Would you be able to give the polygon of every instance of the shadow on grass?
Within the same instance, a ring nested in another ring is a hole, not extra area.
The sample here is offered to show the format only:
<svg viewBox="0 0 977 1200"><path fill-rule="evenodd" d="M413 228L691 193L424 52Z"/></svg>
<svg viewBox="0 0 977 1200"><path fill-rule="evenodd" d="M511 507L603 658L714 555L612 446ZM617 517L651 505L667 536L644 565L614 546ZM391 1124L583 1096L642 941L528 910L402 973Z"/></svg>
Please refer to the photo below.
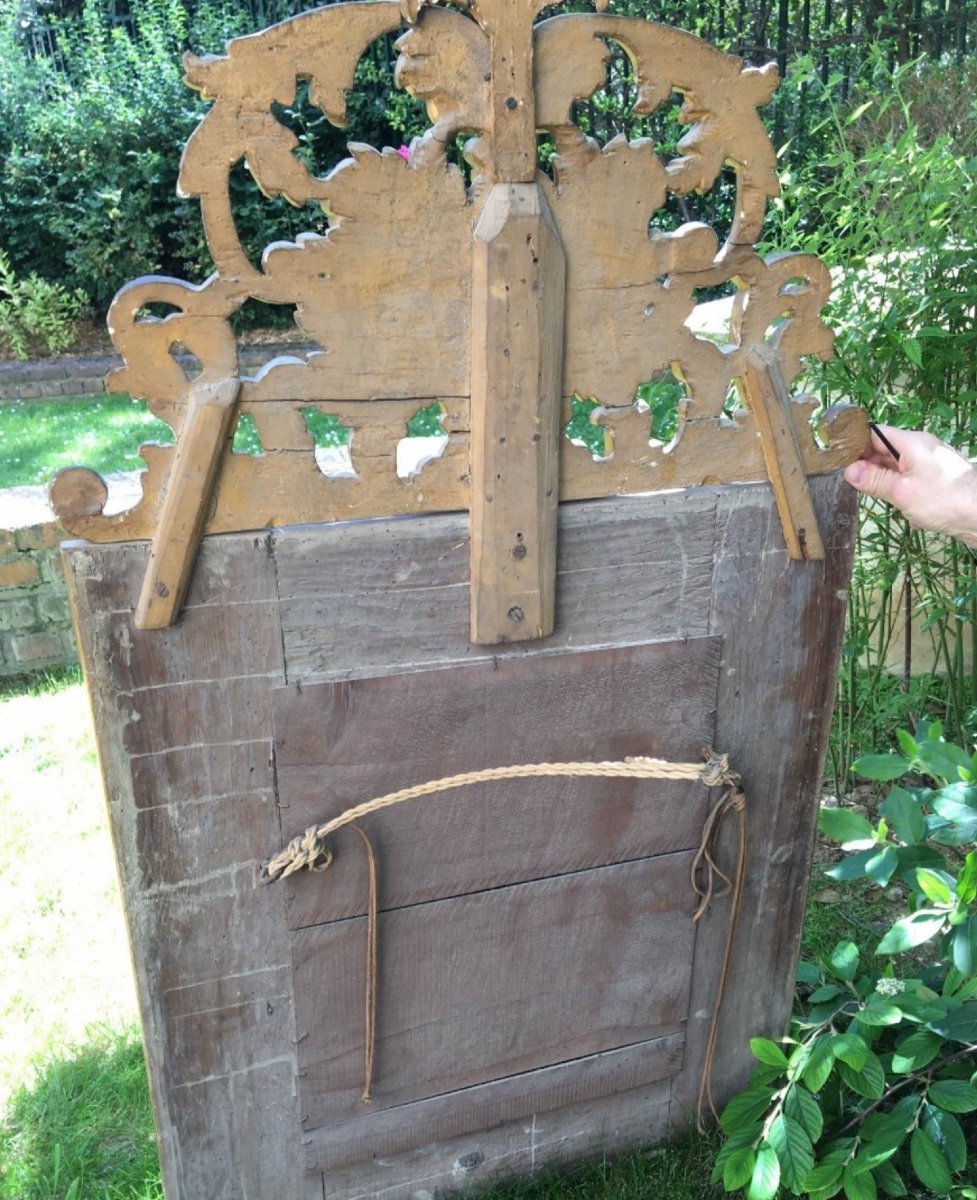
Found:
<svg viewBox="0 0 977 1200"><path fill-rule="evenodd" d="M0 1199L9 1200L163 1200L155 1138L141 1038L137 1031L117 1032L96 1029L87 1044L47 1058L39 1067L35 1079L21 1087L12 1097L0 1128Z"/></svg>

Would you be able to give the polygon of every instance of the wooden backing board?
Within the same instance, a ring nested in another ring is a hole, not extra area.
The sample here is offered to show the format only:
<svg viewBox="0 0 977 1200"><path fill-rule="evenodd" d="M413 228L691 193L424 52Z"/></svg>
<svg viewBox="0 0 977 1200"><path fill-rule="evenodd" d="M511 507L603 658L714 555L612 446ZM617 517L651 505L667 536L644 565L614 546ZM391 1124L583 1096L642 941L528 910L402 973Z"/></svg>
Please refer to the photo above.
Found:
<svg viewBox="0 0 977 1200"><path fill-rule="evenodd" d="M305 1109L300 1088L293 944L315 943L331 925L290 926L286 889L259 884L257 865L295 829L276 771L274 707L294 688L390 677L463 663L512 662L529 671L544 651L514 645L492 652L468 642L467 520L452 515L205 539L182 623L161 633L134 630L131 615L146 566L146 545L70 545L65 560L91 692L134 953L168 1200L257 1197L405 1200L420 1190L451 1192L504 1174L647 1142L688 1125L726 936L721 904L697 928L688 966L688 1018L678 1031L651 1012L631 1014L650 1035L617 1076L598 1055L590 1068L604 1083L548 1076L549 1067L526 1065L525 1086L538 1089L537 1114L509 1120L524 1102L512 1079L485 1082L477 1064L454 1105L430 1096L422 1127L434 1140L410 1148L396 1108L377 1112L377 1158L354 1163L325 1123L303 1132ZM743 774L750 802L751 861L719 1044L717 1097L740 1085L749 1067L748 1037L779 1034L787 1020L854 533L854 493L835 475L810 484L827 557L819 562L789 563L769 487L743 486L563 506L553 653L691 639L721 639L715 740ZM566 896L576 873L640 870L640 859L487 889L514 897L541 888ZM484 890L431 902L477 911ZM451 1125L470 1090L477 1128ZM381 914L406 926L427 906L418 903ZM555 1030L571 1044L585 1032L570 1018ZM330 924L354 929L363 919L349 915ZM442 1079L460 1067L441 1061ZM608 1093L614 1076L626 1090Z"/></svg>

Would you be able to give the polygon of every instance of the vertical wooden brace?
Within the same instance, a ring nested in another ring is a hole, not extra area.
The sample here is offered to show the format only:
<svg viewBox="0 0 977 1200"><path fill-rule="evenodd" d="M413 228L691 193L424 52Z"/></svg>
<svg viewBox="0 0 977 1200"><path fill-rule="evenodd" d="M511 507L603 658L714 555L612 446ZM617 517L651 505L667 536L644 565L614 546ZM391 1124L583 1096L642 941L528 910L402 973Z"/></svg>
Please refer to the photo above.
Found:
<svg viewBox="0 0 977 1200"><path fill-rule="evenodd" d="M747 353L742 381L748 404L753 414L767 470L773 489L790 557L794 559L823 559L825 555L793 422L790 399L784 378L774 353L769 348L756 346Z"/></svg>
<svg viewBox="0 0 977 1200"><path fill-rule="evenodd" d="M490 644L545 637L553 631L554 616L558 475L564 333L565 258L557 230L545 197L537 184L495 184L475 228L473 262L471 581L471 635L473 643Z"/></svg>
<svg viewBox="0 0 977 1200"><path fill-rule="evenodd" d="M223 456L227 452L241 379L233 377L224 380L199 384L191 390L177 442L147 569L135 614L135 626L141 629L161 629L172 624L180 610L190 579L197 550L209 512Z"/></svg>

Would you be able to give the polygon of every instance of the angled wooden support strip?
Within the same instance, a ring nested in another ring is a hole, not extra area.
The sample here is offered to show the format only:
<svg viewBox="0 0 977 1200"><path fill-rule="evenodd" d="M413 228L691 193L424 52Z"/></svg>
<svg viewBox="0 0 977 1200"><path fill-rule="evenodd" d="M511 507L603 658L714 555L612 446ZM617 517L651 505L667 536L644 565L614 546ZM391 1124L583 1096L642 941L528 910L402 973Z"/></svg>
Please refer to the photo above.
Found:
<svg viewBox="0 0 977 1200"><path fill-rule="evenodd" d="M544 194L537 184L498 184L492 189L475 230L473 262L471 441L471 640L481 645L548 637L554 625L559 452L564 333L565 260L562 246Z"/></svg>
<svg viewBox="0 0 977 1200"><path fill-rule="evenodd" d="M231 430L240 386L240 378L234 377L216 382L201 383L191 390L176 447L135 617L136 628L159 629L172 625L183 602Z"/></svg>
<svg viewBox="0 0 977 1200"><path fill-rule="evenodd" d="M769 479L772 485L791 559L824 559L825 551L819 531L791 413L791 403L783 375L774 353L765 347L754 347L747 355L742 379L748 404L753 414Z"/></svg>

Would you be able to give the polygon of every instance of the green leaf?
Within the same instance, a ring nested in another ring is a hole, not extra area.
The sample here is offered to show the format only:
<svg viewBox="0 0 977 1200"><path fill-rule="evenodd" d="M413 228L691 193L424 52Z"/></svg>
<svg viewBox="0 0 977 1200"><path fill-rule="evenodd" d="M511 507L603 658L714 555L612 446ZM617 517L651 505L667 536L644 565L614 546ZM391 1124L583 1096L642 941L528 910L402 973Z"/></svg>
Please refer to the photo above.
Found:
<svg viewBox="0 0 977 1200"><path fill-rule="evenodd" d="M969 1044L977 1042L977 1003L969 1002L950 1009L945 1015L928 1021L928 1027L934 1032L952 1040Z"/></svg>
<svg viewBox="0 0 977 1200"><path fill-rule="evenodd" d="M733 1097L725 1107L719 1119L720 1126L727 1134L732 1134L757 1121L764 1115L771 1102L771 1092L765 1089L761 1091L747 1091Z"/></svg>
<svg viewBox="0 0 977 1200"><path fill-rule="evenodd" d="M833 807L822 807L819 812L818 825L822 833L829 839L854 848L862 848L866 843L871 847L876 841L874 828L865 817L848 809Z"/></svg>
<svg viewBox="0 0 977 1200"><path fill-rule="evenodd" d="M930 1086L927 1097L930 1103L947 1112L956 1113L964 1113L977 1110L977 1090L972 1083L964 1080L938 1080Z"/></svg>
<svg viewBox="0 0 977 1200"><path fill-rule="evenodd" d="M811 1092L816 1093L821 1091L834 1068L835 1058L832 1046L833 1037L827 1034L814 1042L809 1061L802 1074L803 1083Z"/></svg>
<svg viewBox="0 0 977 1200"><path fill-rule="evenodd" d="M858 967L859 953L857 946L852 941L844 941L838 943L829 955L827 964L834 975L845 981L850 981L854 979Z"/></svg>
<svg viewBox="0 0 977 1200"><path fill-rule="evenodd" d="M854 1161L846 1167L842 1179L843 1189L848 1200L876 1200L877 1192L875 1180L870 1172L860 1172Z"/></svg>
<svg viewBox="0 0 977 1200"><path fill-rule="evenodd" d="M950 782L960 779L959 769L968 770L971 762L970 756L960 748L948 742L930 739L920 745L917 759L924 772L932 778Z"/></svg>
<svg viewBox="0 0 977 1200"><path fill-rule="evenodd" d="M977 898L977 851L969 851L965 858L965 863L957 881L957 894L959 902L969 905Z"/></svg>
<svg viewBox="0 0 977 1200"><path fill-rule="evenodd" d="M924 835L924 817L919 803L909 791L895 785L880 808L880 812L889 822L896 836L904 843L913 843L921 841Z"/></svg>
<svg viewBox="0 0 977 1200"><path fill-rule="evenodd" d="M780 1164L776 1153L770 1145L762 1144L757 1152L753 1174L746 1190L747 1200L774 1200L780 1184Z"/></svg>
<svg viewBox="0 0 977 1200"><path fill-rule="evenodd" d="M900 1023L903 1018L902 1010L890 1000L873 996L858 1013L858 1019L861 1024L874 1027L894 1025Z"/></svg>
<svg viewBox="0 0 977 1200"><path fill-rule="evenodd" d="M835 1058L843 1062L856 1071L861 1070L868 1058L870 1053L867 1043L859 1035L849 1032L834 1035L830 1040L831 1051Z"/></svg>
<svg viewBox="0 0 977 1200"><path fill-rule="evenodd" d="M872 1100L881 1098L885 1087L885 1072L879 1059L870 1052L864 1065L860 1070L855 1070L843 1061L839 1063L839 1074L848 1087L859 1095Z"/></svg>
<svg viewBox="0 0 977 1200"><path fill-rule="evenodd" d="M912 734L906 730L900 728L896 730L896 739L903 754L911 760L915 758L918 752L918 746L916 741Z"/></svg>
<svg viewBox="0 0 977 1200"><path fill-rule="evenodd" d="M955 881L948 873L940 872L924 867L917 870L916 877L917 885L931 903L950 906L955 902Z"/></svg>
<svg viewBox="0 0 977 1200"><path fill-rule="evenodd" d="M942 1050L942 1039L928 1030L917 1030L899 1043L892 1057L892 1071L898 1074L908 1073L918 1070L932 1062Z"/></svg>
<svg viewBox="0 0 977 1200"><path fill-rule="evenodd" d="M906 356L915 367L922 367L922 346L918 339L907 338L902 340L902 346Z"/></svg>
<svg viewBox="0 0 977 1200"><path fill-rule="evenodd" d="M833 867L825 871L826 876L841 881L858 878L865 874L867 866L880 854L878 848L874 844L872 848L849 854Z"/></svg>
<svg viewBox="0 0 977 1200"><path fill-rule="evenodd" d="M883 782L891 781L907 773L911 766L911 760L894 754L870 754L859 758L852 765L852 770L858 775L868 780Z"/></svg>
<svg viewBox="0 0 977 1200"><path fill-rule="evenodd" d="M766 1038L756 1037L750 1040L750 1049L754 1056L760 1062L772 1067L776 1067L781 1070L786 1070L788 1063L787 1055L773 1042Z"/></svg>
<svg viewBox="0 0 977 1200"><path fill-rule="evenodd" d="M759 1139L762 1131L762 1124L758 1121L755 1125L747 1127L726 1139L716 1155L711 1178L712 1183L718 1183L722 1178L724 1166L733 1153L747 1147L752 1148Z"/></svg>
<svg viewBox="0 0 977 1200"><path fill-rule="evenodd" d="M944 857L932 847L924 845L909 845L896 848L896 853L899 859L898 875L911 885L915 887L915 872L921 867L926 866L938 869L945 868L946 864Z"/></svg>
<svg viewBox="0 0 977 1200"><path fill-rule="evenodd" d="M796 969L795 976L796 981L801 984L812 985L819 983L821 975L819 968L815 964L805 961L799 961Z"/></svg>
<svg viewBox="0 0 977 1200"><path fill-rule="evenodd" d="M847 998L850 993L845 988L832 984L828 984L819 988L807 997L808 1003L813 1004L817 1004L843 996Z"/></svg>
<svg viewBox="0 0 977 1200"><path fill-rule="evenodd" d="M814 1164L814 1154L811 1140L801 1126L782 1112L772 1122L768 1135L769 1144L774 1148L780 1163L782 1182L792 1191L796 1191Z"/></svg>
<svg viewBox="0 0 977 1200"><path fill-rule="evenodd" d="M937 934L943 927L946 917L945 912L923 909L895 922L876 948L876 954L891 954L901 952L921 944Z"/></svg>
<svg viewBox="0 0 977 1200"><path fill-rule="evenodd" d="M948 1165L941 1152L927 1133L918 1127L913 1133L910 1140L910 1156L913 1169L917 1177L924 1186L939 1194L948 1192L953 1183Z"/></svg>
<svg viewBox="0 0 977 1200"><path fill-rule="evenodd" d="M975 790L972 785L959 784L954 786L945 788L935 794L932 801L932 811L950 825L939 829L932 829L931 834L941 845L963 845L977 838L977 811L972 802L961 802L957 797L963 790L971 797Z"/></svg>
<svg viewBox="0 0 977 1200"><path fill-rule="evenodd" d="M967 1143L961 1126L956 1116L951 1113L933 1107L927 1104L922 1128L932 1139L942 1154L952 1172L963 1170L967 1162Z"/></svg>
<svg viewBox="0 0 977 1200"><path fill-rule="evenodd" d="M788 1090L784 1099L783 1112L802 1128L812 1143L816 1143L821 1137L823 1130L823 1117L820 1106L811 1094L802 1087L794 1086Z"/></svg>
<svg viewBox="0 0 977 1200"><path fill-rule="evenodd" d="M890 1162L886 1161L878 1165L873 1172L877 1183L884 1193L891 1197L900 1198L908 1195L906 1187L900 1175Z"/></svg>
<svg viewBox="0 0 977 1200"><path fill-rule="evenodd" d="M972 915L962 924L953 929L950 939L950 951L954 967L962 974L966 976L971 976L977 973L977 915Z"/></svg>
<svg viewBox="0 0 977 1200"><path fill-rule="evenodd" d="M722 1173L723 1185L726 1191L735 1191L746 1186L752 1178L756 1163L756 1153L750 1145L736 1150L729 1156L723 1166Z"/></svg>
<svg viewBox="0 0 977 1200"><path fill-rule="evenodd" d="M899 859L897 848L887 845L871 855L864 865L864 874L880 887L885 887L889 882L899 866Z"/></svg>
<svg viewBox="0 0 977 1200"><path fill-rule="evenodd" d="M835 1183L840 1184L844 1170L843 1163L830 1162L832 1163L822 1163L813 1168L804 1179L802 1183L803 1190L811 1193L832 1187Z"/></svg>

